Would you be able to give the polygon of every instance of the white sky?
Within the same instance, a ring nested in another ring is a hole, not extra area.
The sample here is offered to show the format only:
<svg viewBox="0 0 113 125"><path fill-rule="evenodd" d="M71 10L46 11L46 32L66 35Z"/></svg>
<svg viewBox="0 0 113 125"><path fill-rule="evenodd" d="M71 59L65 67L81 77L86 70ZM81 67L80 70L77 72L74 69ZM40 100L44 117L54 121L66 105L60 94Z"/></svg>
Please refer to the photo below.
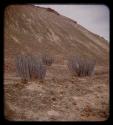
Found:
<svg viewBox="0 0 113 125"><path fill-rule="evenodd" d="M55 10L60 13L60 14L70 18L76 21L81 25L83 26L90 31L99 35L103 37L107 40L110 41L109 38L110 33L109 28L110 27L109 24L109 17L110 19L109 15L110 11L109 13L109 8L106 7L108 6L102 5L73 5L75 4L71 5L64 5L58 4L60 5L45 4L47 5L41 4L42 5L38 4L37 4L38 6L45 7L49 7Z"/></svg>

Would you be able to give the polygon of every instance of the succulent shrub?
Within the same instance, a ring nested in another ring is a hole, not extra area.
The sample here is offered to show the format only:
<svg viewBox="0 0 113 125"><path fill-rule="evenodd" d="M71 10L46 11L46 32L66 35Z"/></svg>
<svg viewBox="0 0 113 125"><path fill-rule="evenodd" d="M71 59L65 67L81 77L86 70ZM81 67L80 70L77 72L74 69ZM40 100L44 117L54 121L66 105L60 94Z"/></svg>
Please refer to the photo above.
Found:
<svg viewBox="0 0 113 125"><path fill-rule="evenodd" d="M54 58L52 56L45 54L43 55L42 56L42 61L44 65L51 66L54 61Z"/></svg>
<svg viewBox="0 0 113 125"><path fill-rule="evenodd" d="M68 60L68 64L67 64L70 71L75 77L75 75L80 76L89 76L93 74L94 73L94 69L96 62L95 64L95 60L87 58L85 58L78 56L74 57L76 56L74 56Z"/></svg>
<svg viewBox="0 0 113 125"><path fill-rule="evenodd" d="M46 68L42 63L41 61L37 61L33 56L27 55L18 55L16 58L16 67L18 75L20 76L22 80L27 81L33 79L41 79L41 80L45 78L46 72Z"/></svg>

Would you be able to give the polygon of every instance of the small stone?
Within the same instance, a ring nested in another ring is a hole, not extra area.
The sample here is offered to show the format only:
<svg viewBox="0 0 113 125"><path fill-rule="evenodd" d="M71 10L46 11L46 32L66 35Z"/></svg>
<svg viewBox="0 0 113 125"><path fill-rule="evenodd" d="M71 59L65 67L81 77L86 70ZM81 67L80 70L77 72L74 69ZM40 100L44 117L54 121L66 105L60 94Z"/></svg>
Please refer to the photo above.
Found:
<svg viewBox="0 0 113 125"><path fill-rule="evenodd" d="M47 115L54 116L59 116L59 113L58 112L54 110L51 110L47 112L49 114Z"/></svg>
<svg viewBox="0 0 113 125"><path fill-rule="evenodd" d="M75 102L71 103L74 105L77 105L77 103Z"/></svg>
<svg viewBox="0 0 113 125"><path fill-rule="evenodd" d="M61 91L60 94L63 94L63 91Z"/></svg>
<svg viewBox="0 0 113 125"><path fill-rule="evenodd" d="M56 98L54 97L51 99L54 101L56 101Z"/></svg>

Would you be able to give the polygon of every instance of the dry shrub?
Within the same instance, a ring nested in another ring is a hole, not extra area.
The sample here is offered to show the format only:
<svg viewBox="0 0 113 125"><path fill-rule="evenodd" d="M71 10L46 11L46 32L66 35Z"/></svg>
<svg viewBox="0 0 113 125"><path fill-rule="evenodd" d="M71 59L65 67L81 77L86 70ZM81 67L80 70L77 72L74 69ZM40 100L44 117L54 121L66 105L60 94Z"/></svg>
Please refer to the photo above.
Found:
<svg viewBox="0 0 113 125"><path fill-rule="evenodd" d="M80 76L89 76L93 74L94 73L94 69L96 62L95 64L95 60L87 58L85 58L78 56L74 56L68 60L68 67L71 73L75 76L75 75Z"/></svg>
<svg viewBox="0 0 113 125"><path fill-rule="evenodd" d="M44 78L46 74L46 70L45 66L42 65L41 61L36 60L33 56L27 55L18 55L16 58L16 67L18 75L21 77L22 81L26 81L25 82L31 79L42 79L40 80L44 79Z"/></svg>
<svg viewBox="0 0 113 125"><path fill-rule="evenodd" d="M45 54L43 54L42 57L42 61L44 65L51 66L54 61L54 58L52 56Z"/></svg>

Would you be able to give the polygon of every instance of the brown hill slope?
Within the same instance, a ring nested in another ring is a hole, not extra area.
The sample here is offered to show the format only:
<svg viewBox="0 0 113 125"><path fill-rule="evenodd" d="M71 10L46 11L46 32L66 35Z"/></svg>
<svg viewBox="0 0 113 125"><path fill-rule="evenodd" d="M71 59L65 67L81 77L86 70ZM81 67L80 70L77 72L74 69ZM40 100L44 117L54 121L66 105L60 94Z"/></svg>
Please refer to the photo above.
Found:
<svg viewBox="0 0 113 125"><path fill-rule="evenodd" d="M16 121L20 120L21 121L105 121L109 116L109 74L108 61L109 47L107 41L97 35L92 33L74 21L68 18L61 15L54 10L37 7L27 5L25 6L10 6L6 8L5 15L5 30L4 34L5 42L4 50L5 54L5 67L6 69L4 75L4 94L5 98L4 103L4 114L6 119ZM37 55L43 52L48 52L54 55L57 59L51 66L47 67L46 75L43 83L37 79L28 81L25 85L21 80L21 79L16 73L14 69L14 60L16 55L21 52L25 52ZM86 56L92 56L96 59L97 63L95 67L95 72L92 76L84 77L72 77L72 74L70 73L66 64L66 57L71 55L78 54Z"/></svg>
<svg viewBox="0 0 113 125"><path fill-rule="evenodd" d="M55 11L51 9L43 8L30 5L21 5L23 6L15 5L17 6L11 5L13 6L8 6L5 11L5 25L4 29L5 29L4 35L5 41L5 50L4 48L5 56L5 60L7 65L9 60L9 62L11 62L16 54L17 54L21 51L22 52L26 52L31 53L36 55L41 53L44 52L49 52L56 56L57 55L63 56L65 59L65 57L70 55L71 54L78 54L86 56L92 56L97 60L97 64L108 64L108 60L109 46L107 41L101 37L97 35L92 33L83 27L75 21L72 20L66 17L61 15Z"/></svg>

